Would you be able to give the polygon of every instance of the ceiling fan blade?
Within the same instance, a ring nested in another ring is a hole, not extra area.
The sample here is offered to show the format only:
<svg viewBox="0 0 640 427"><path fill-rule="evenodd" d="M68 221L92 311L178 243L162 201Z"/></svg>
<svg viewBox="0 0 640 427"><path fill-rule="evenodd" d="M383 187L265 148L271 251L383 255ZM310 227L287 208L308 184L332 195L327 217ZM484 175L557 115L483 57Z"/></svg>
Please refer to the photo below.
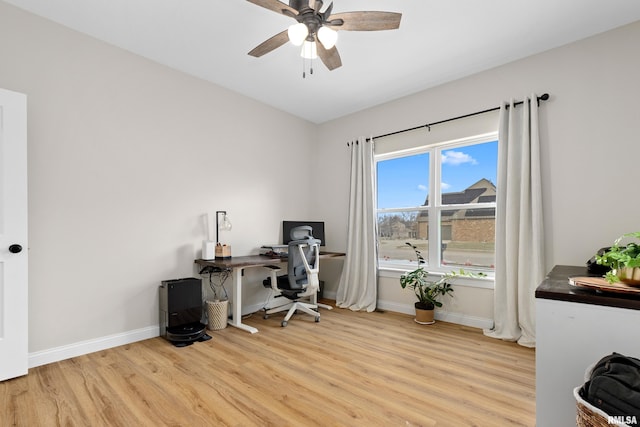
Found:
<svg viewBox="0 0 640 427"><path fill-rule="evenodd" d="M289 41L287 30L275 35L262 43L249 52L248 54L255 57L260 57L285 44Z"/></svg>
<svg viewBox="0 0 640 427"><path fill-rule="evenodd" d="M342 64L340 56L335 46L330 49L325 49L321 42L316 42L318 55L322 61L329 70L333 70L341 66Z"/></svg>
<svg viewBox="0 0 640 427"><path fill-rule="evenodd" d="M401 18L402 14L393 12L361 11L356 12L349 12L339 13L331 15L329 21L326 25L330 26L335 30L358 31L367 31L390 30L399 28ZM337 20L343 21L342 25L337 25L333 23Z"/></svg>
<svg viewBox="0 0 640 427"><path fill-rule="evenodd" d="M277 13L288 15L285 10L296 16L298 15L298 11L289 5L277 0L246 0L251 3L273 11Z"/></svg>
<svg viewBox="0 0 640 427"><path fill-rule="evenodd" d="M323 21L327 21L330 16L331 15L334 3L332 1L331 3L322 14Z"/></svg>

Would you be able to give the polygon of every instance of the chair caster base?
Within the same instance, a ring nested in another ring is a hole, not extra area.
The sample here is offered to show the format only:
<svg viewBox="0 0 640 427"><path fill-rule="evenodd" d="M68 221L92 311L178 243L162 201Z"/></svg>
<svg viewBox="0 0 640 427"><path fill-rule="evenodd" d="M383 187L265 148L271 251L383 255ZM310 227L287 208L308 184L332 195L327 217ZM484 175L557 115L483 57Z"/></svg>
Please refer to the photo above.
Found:
<svg viewBox="0 0 640 427"><path fill-rule="evenodd" d="M281 323L282 328L283 327L286 327L288 323L287 321L283 320Z"/></svg>

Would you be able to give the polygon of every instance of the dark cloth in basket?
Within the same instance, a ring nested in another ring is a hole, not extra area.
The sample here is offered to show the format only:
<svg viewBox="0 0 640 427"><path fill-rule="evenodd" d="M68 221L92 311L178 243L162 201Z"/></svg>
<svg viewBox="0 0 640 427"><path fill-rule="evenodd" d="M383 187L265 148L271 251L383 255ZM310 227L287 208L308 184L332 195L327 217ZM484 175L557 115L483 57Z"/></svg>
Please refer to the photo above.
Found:
<svg viewBox="0 0 640 427"><path fill-rule="evenodd" d="M612 416L623 416L640 420L640 359L629 357L614 352L598 361L592 370L589 381L585 383L580 392L581 397L603 411Z"/></svg>

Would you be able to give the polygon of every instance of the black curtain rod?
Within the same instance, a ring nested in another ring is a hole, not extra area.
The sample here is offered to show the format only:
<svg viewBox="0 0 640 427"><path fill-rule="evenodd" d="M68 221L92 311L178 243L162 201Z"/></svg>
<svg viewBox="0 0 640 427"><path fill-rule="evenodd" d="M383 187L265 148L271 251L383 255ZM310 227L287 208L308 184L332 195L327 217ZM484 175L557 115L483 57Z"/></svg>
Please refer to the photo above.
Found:
<svg viewBox="0 0 640 427"><path fill-rule="evenodd" d="M422 128L429 128L432 126L473 116L493 111L499 110L501 108L499 107L492 108L464 115L435 122L427 124L393 132L371 138L366 139L367 142L373 139L381 138L398 134ZM549 99L549 94L545 93L538 97L537 96L537 101L545 101ZM514 106L521 105L525 101L519 101L514 103Z"/></svg>

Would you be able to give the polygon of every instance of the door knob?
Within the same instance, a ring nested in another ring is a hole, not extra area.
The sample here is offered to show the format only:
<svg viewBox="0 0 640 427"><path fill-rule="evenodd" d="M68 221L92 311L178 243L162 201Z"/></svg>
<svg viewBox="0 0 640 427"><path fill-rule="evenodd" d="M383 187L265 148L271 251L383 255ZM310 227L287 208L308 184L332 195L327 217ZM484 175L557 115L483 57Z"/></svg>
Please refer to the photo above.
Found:
<svg viewBox="0 0 640 427"><path fill-rule="evenodd" d="M22 247L21 245L17 244L13 244L9 246L9 250L10 252L15 254L21 252L23 248Z"/></svg>

